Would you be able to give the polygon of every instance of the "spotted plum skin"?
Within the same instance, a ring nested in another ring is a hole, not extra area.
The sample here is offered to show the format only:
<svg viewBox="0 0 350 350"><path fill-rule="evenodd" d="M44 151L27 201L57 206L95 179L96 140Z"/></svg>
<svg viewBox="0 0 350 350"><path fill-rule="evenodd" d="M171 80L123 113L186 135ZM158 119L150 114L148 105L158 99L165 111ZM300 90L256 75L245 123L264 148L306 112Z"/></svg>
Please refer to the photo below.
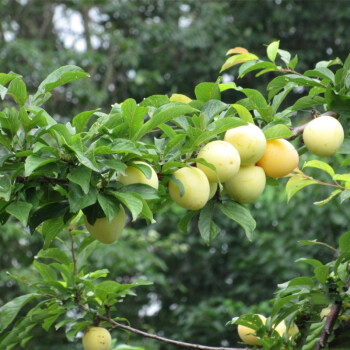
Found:
<svg viewBox="0 0 350 350"><path fill-rule="evenodd" d="M111 345L111 336L108 330L102 327L90 327L84 333L82 341L84 350L109 350Z"/></svg>

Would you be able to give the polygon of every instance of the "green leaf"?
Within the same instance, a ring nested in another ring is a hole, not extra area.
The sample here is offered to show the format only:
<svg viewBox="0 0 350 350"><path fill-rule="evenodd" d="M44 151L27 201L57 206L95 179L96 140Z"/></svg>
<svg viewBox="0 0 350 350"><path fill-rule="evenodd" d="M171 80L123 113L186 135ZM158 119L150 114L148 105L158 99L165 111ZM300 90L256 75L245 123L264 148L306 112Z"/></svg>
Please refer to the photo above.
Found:
<svg viewBox="0 0 350 350"><path fill-rule="evenodd" d="M210 243L216 236L220 231L220 230L215 224L212 220L214 207L214 203L210 200L200 211L198 223L199 233L200 231L201 236L208 246Z"/></svg>
<svg viewBox="0 0 350 350"><path fill-rule="evenodd" d="M256 227L256 223L249 210L243 206L235 202L231 201L227 201L222 204L217 204L222 213L237 223L243 228L248 239L252 241L252 234Z"/></svg>
<svg viewBox="0 0 350 350"><path fill-rule="evenodd" d="M288 66L290 69L294 69L296 66L298 62L298 55L296 54L293 59L289 62Z"/></svg>
<svg viewBox="0 0 350 350"><path fill-rule="evenodd" d="M206 102L202 109L202 113L204 113L205 119L207 123L210 123L214 118L214 117L218 115L223 111L227 109L229 105L218 100L208 100L210 101Z"/></svg>
<svg viewBox="0 0 350 350"><path fill-rule="evenodd" d="M309 167L317 168L326 172L333 178L333 177L335 174L334 170L333 169L329 164L322 161L316 160L310 160L312 161L305 162L302 168L303 169Z"/></svg>
<svg viewBox="0 0 350 350"><path fill-rule="evenodd" d="M287 64L288 66L291 59L291 54L287 51L286 50L278 49L277 52L281 58L281 60Z"/></svg>
<svg viewBox="0 0 350 350"><path fill-rule="evenodd" d="M270 60L270 61L274 62L276 58L279 47L280 41L278 40L273 42L267 46L267 55Z"/></svg>
<svg viewBox="0 0 350 350"><path fill-rule="evenodd" d="M230 82L226 83L220 83L219 86L220 92L222 92L228 90L232 90L230 89L236 90L237 87L235 83L233 82Z"/></svg>
<svg viewBox="0 0 350 350"><path fill-rule="evenodd" d="M264 128L263 131L267 140L278 139L284 138L288 138L294 135L287 125L283 124L278 124L268 128Z"/></svg>
<svg viewBox="0 0 350 350"><path fill-rule="evenodd" d="M206 102L213 99L218 100L222 99L221 98L220 88L219 88L218 84L210 82L205 82L198 84L195 88L195 95L198 100Z"/></svg>
<svg viewBox="0 0 350 350"><path fill-rule="evenodd" d="M301 175L301 174L298 174L291 176L286 185L287 201L289 201L298 191L307 186L315 184L318 184L318 182L312 179L308 179Z"/></svg>
<svg viewBox="0 0 350 350"><path fill-rule="evenodd" d="M254 120L251 114L247 108L239 104L232 104L232 106L237 112L240 118L245 121L250 123L254 124Z"/></svg>
<svg viewBox="0 0 350 350"><path fill-rule="evenodd" d="M125 119L129 126L129 137L131 138L140 130L144 123L144 118L147 112L148 112L148 108L144 107L138 107L135 100L130 98L126 100L121 104L121 106L122 110L124 119Z"/></svg>
<svg viewBox="0 0 350 350"><path fill-rule="evenodd" d="M42 278L46 281L57 281L57 276L56 272L53 268L46 264L41 263L35 260L34 260L33 264L34 268L38 271Z"/></svg>
<svg viewBox="0 0 350 350"><path fill-rule="evenodd" d="M277 69L276 65L270 62L263 61L259 62L253 61L248 61L240 66L239 71L239 77L243 77L249 72L260 69L267 69L271 71L273 70L277 70Z"/></svg>
<svg viewBox="0 0 350 350"><path fill-rule="evenodd" d="M324 266L319 266L315 268L314 273L316 278L320 283L324 284L327 282L328 274L329 276L329 271L330 267L326 265L322 265Z"/></svg>
<svg viewBox="0 0 350 350"><path fill-rule="evenodd" d="M20 75L13 72L11 72L7 74L5 73L0 73L0 84L4 86L5 85L12 80L16 78L20 78L21 77Z"/></svg>
<svg viewBox="0 0 350 350"><path fill-rule="evenodd" d="M102 193L98 193L97 198L98 202L107 218L108 222L111 222L115 217L118 213L120 209L120 205L119 201L117 201L115 197L107 194Z"/></svg>
<svg viewBox="0 0 350 350"><path fill-rule="evenodd" d="M178 187L179 191L180 197L183 197L185 193L185 189L181 181L173 175L171 177L171 181Z"/></svg>
<svg viewBox="0 0 350 350"><path fill-rule="evenodd" d="M170 101L168 96L166 95L152 95L152 96L145 98L140 104L140 106L149 107L153 107L157 108L161 107L161 106L169 103Z"/></svg>
<svg viewBox="0 0 350 350"><path fill-rule="evenodd" d="M18 78L14 78L10 83L7 90L7 94L12 96L16 103L22 106L25 104L27 97L27 91L26 86L22 79Z"/></svg>
<svg viewBox="0 0 350 350"><path fill-rule="evenodd" d="M334 85L335 80L335 76L333 72L329 69L325 67L318 67L318 68L304 72L304 76L311 77L316 77L327 80L327 82L332 82Z"/></svg>
<svg viewBox="0 0 350 350"><path fill-rule="evenodd" d="M175 147L176 147L181 144L181 142L185 140L186 139L186 135L184 134L177 134L170 138L169 141L166 146L164 150L164 155L166 155Z"/></svg>
<svg viewBox="0 0 350 350"><path fill-rule="evenodd" d="M272 107L268 105L264 97L258 90L250 89L241 89L240 91L246 95L253 109L257 110L262 117L263 117L266 122L268 122L272 120Z"/></svg>
<svg viewBox="0 0 350 350"><path fill-rule="evenodd" d="M35 211L30 217L28 223L31 232L33 233L37 226L39 225L43 222L47 220L52 218L56 218L65 214L68 208L69 207L67 202L59 202L55 203L52 203L44 206Z"/></svg>
<svg viewBox="0 0 350 350"><path fill-rule="evenodd" d="M340 203L342 203L346 200L350 198L350 190L345 190L343 191L342 191L339 197L340 201Z"/></svg>
<svg viewBox="0 0 350 350"><path fill-rule="evenodd" d="M349 88L350 83L349 79L350 75L350 54L349 54L344 63L341 78L339 84L340 88L347 87L345 88Z"/></svg>
<svg viewBox="0 0 350 350"><path fill-rule="evenodd" d="M319 105L324 104L325 102L325 98L320 96L315 95L313 96L305 96L299 99L295 102L291 108L294 111L305 109Z"/></svg>
<svg viewBox="0 0 350 350"><path fill-rule="evenodd" d="M342 181L349 182L350 184L350 174L336 174L333 176L333 180L338 181Z"/></svg>
<svg viewBox="0 0 350 350"><path fill-rule="evenodd" d="M343 191L341 189L337 189L333 191L332 192L329 197L328 197L325 199L321 201L314 202L313 204L318 206L322 206L328 203L329 202L337 195L341 192Z"/></svg>
<svg viewBox="0 0 350 350"><path fill-rule="evenodd" d="M91 169L88 168L83 165L79 166L71 169L69 174L67 176L68 179L72 182L79 185L85 194L89 193L90 187L91 173L92 173Z"/></svg>
<svg viewBox="0 0 350 350"><path fill-rule="evenodd" d="M303 240L298 242L302 245L319 245L324 246L328 248L334 252L338 253L338 252L335 248L330 245L323 242L319 242L315 239L316 240Z"/></svg>
<svg viewBox="0 0 350 350"><path fill-rule="evenodd" d="M56 88L69 82L75 81L84 78L89 77L89 74L79 67L72 65L67 65L59 68L47 76L47 78L39 85L37 94L36 95L40 94L44 92L48 92Z"/></svg>
<svg viewBox="0 0 350 350"><path fill-rule="evenodd" d="M131 193L113 192L113 195L129 209L132 215L133 219L134 222L142 211L143 205L142 200L141 200L135 195Z"/></svg>
<svg viewBox="0 0 350 350"><path fill-rule="evenodd" d="M297 262L303 262L310 265L314 267L322 266L323 265L320 261L315 259L300 258L295 261Z"/></svg>
<svg viewBox="0 0 350 350"><path fill-rule="evenodd" d="M4 100L7 93L7 88L6 88L2 85L0 85L0 96L2 100Z"/></svg>
<svg viewBox="0 0 350 350"><path fill-rule="evenodd" d="M339 247L343 254L344 253L349 253L350 251L350 231L347 232L341 235L341 237L339 239Z"/></svg>
<svg viewBox="0 0 350 350"><path fill-rule="evenodd" d="M30 293L15 298L6 304L1 308L0 317L0 331L4 331L11 323L14 320L18 313L23 307L26 304L34 298L38 296L38 294L36 293Z"/></svg>
<svg viewBox="0 0 350 350"><path fill-rule="evenodd" d="M185 233L188 233L188 230L190 225L191 219L198 213L195 211L188 211L180 220L178 224L178 228L181 229L179 230Z"/></svg>
<svg viewBox="0 0 350 350"><path fill-rule="evenodd" d="M66 253L58 248L51 248L47 249L43 249L38 252L37 257L37 258L46 259L52 259L66 265L68 265L71 263L71 259L68 257Z"/></svg>
<svg viewBox="0 0 350 350"><path fill-rule="evenodd" d="M70 210L71 213L75 213L79 211L79 210L87 207L95 203L97 199L97 195L98 191L96 187L91 187L89 191L85 194L82 190L81 187L73 183L70 183L69 186L68 198L69 202Z"/></svg>
<svg viewBox="0 0 350 350"><path fill-rule="evenodd" d="M197 111L197 110L187 104L175 102L173 102L166 105L164 105L155 111L151 119L144 124L133 137L133 141L139 139L144 135L158 126L180 116Z"/></svg>
<svg viewBox="0 0 350 350"><path fill-rule="evenodd" d="M127 185L122 187L119 191L122 192L132 192L137 193L141 195L143 199L148 200L159 199L159 195L157 190L151 186L144 184L130 184L132 185Z"/></svg>
<svg viewBox="0 0 350 350"><path fill-rule="evenodd" d="M59 160L56 158L44 158L34 154L35 155L31 155L26 158L24 167L25 169L25 176L29 176L37 169L45 165L53 162L57 162Z"/></svg>
<svg viewBox="0 0 350 350"><path fill-rule="evenodd" d="M76 132L79 133L83 131L84 129L84 128L90 119L99 109L94 109L96 110L86 111L82 112L75 116L72 121L72 125L76 128Z"/></svg>
<svg viewBox="0 0 350 350"><path fill-rule="evenodd" d="M253 60L257 60L258 58L257 56L251 53L244 53L240 54L234 55L228 58L222 66L220 70L220 73L225 70L226 70L231 67L241 63Z"/></svg>
<svg viewBox="0 0 350 350"><path fill-rule="evenodd" d="M11 192L11 185L10 178L7 176L1 176L0 174L0 198L2 198L6 201L8 201L10 200Z"/></svg>
<svg viewBox="0 0 350 350"><path fill-rule="evenodd" d="M31 208L32 208L32 204L30 203L25 202L21 201L17 201L9 204L10 205L6 207L6 212L18 219L22 224L24 226L26 226Z"/></svg>
<svg viewBox="0 0 350 350"><path fill-rule="evenodd" d="M350 96L346 96L338 94L334 91L333 90L331 86L328 86L328 87L325 94L327 106L327 110L330 110L336 112L341 115L348 116L350 116Z"/></svg>
<svg viewBox="0 0 350 350"><path fill-rule="evenodd" d="M46 220L43 224L42 229L42 234L44 238L44 244L43 248L45 249L49 248L49 246L51 242L63 229L66 226L61 216L59 216L59 217Z"/></svg>

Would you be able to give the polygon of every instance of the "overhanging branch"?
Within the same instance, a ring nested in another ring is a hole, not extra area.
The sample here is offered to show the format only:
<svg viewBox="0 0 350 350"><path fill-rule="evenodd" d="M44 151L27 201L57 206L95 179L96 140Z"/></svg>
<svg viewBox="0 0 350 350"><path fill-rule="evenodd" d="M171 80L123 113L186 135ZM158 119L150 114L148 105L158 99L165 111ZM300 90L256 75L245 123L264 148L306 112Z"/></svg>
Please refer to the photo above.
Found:
<svg viewBox="0 0 350 350"><path fill-rule="evenodd" d="M117 322L111 318L96 313L91 310L79 302L78 301L78 305L80 309L95 316L100 320L108 322L113 325L113 329L119 328L142 336L166 343L188 348L204 350L250 350L247 348L242 348L220 347L215 347L185 342L175 340L149 333L143 331L121 323Z"/></svg>

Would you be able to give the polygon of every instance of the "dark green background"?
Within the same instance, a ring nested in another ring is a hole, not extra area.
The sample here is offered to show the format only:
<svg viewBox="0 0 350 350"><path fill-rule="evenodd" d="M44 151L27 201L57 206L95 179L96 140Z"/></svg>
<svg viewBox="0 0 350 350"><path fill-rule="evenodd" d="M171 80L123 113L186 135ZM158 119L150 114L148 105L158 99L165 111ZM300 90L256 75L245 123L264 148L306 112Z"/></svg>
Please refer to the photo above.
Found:
<svg viewBox="0 0 350 350"><path fill-rule="evenodd" d="M48 73L65 64L78 64L91 74L91 78L58 90L45 107L54 117L69 121L77 112L98 107L108 110L111 104L132 97L139 101L151 94L185 93L192 98L195 85L203 81L216 81L228 48L243 46L261 57L265 57L265 45L276 39L281 40L281 47L299 56L299 63L296 69L301 72L314 66L317 61L339 57L344 60L349 53L350 33L348 27L350 15L350 2L345 0L322 1L318 0L177 1L167 0L89 1L1 0L0 5L0 66L2 72L14 71L23 75L30 91L34 90ZM133 326L175 339L215 346L235 345L237 341L234 326L224 326L232 317L247 312L269 313L270 300L277 284L309 271L307 267L294 262L297 258L314 256L325 262L333 256L325 249L302 247L297 242L302 239L317 239L334 245L341 233L347 230L349 210L335 201L324 207L316 207L312 203L327 196L326 190L314 188L306 190L296 196L287 204L282 185L277 188L269 187L258 202L250 207L258 224L254 241L249 243L241 229L218 216L226 226L210 247L206 246L195 229L186 235L179 232L176 225L183 211L177 207L167 208L157 216L157 224L147 227L141 225L131 226L118 242L110 246L101 246L91 258L91 266L110 269L112 278L125 282L140 275L154 282L153 287L139 287L138 296L119 305L120 316L127 317ZM19 272L35 279L35 274L29 265L41 246L41 236L37 233L32 236L14 222L0 229L0 306L26 289L7 278L6 271ZM77 38L87 48L83 52L64 45L64 31L55 29L58 7L65 18L82 18L83 32ZM27 346L32 349L81 349L80 340L73 344L66 342L63 331L46 333L40 329L34 329L34 338ZM113 335L118 341L144 345L146 349L171 349L171 346L147 341L120 331L114 331ZM252 74L241 80L234 79L237 84L263 89L268 76L257 78ZM233 69L226 72L225 79L233 79L237 72ZM155 304L161 306L155 314L147 315Z"/></svg>

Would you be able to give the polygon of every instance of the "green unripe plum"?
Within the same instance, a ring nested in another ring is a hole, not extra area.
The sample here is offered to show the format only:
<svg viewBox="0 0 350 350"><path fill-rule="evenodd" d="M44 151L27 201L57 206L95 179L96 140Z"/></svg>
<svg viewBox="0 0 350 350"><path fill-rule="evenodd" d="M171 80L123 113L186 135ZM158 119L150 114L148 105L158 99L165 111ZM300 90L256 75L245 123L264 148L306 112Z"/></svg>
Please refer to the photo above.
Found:
<svg viewBox="0 0 350 350"><path fill-rule="evenodd" d="M158 177L154 169L148 164L144 162L140 161L135 161L134 163L148 166L151 170L152 173L150 178L147 178L143 172L135 167L131 165L126 167L125 171L125 175L119 174L117 178L117 180L121 182L123 185L140 184L145 184L150 186L156 189L158 189L159 184Z"/></svg>
<svg viewBox="0 0 350 350"><path fill-rule="evenodd" d="M197 167L203 171L208 178L210 182L219 182L223 183L233 176L238 172L240 165L240 157L238 152L235 147L226 141L216 140L217 141L212 141L205 145L199 152L197 158L203 158L207 162L215 166L216 172L203 164L197 162Z"/></svg>
<svg viewBox="0 0 350 350"><path fill-rule="evenodd" d="M266 139L264 134L261 129L257 126L253 124L249 123L248 125L241 126L231 129L227 130L223 139L228 142L234 146L238 150L241 160L241 166L246 166L255 164L263 155L265 151L266 147Z"/></svg>
<svg viewBox="0 0 350 350"><path fill-rule="evenodd" d="M323 116L314 119L307 124L303 132L303 139L306 146L309 151L314 154L320 156L330 156L336 153L342 144L344 139L344 131L342 126L338 120L330 116Z"/></svg>
<svg viewBox="0 0 350 350"><path fill-rule="evenodd" d="M241 167L238 173L231 178L225 182L224 187L231 198L240 203L251 203L255 201L263 192L266 184L266 176L264 171L261 167L252 165L245 167Z"/></svg>
<svg viewBox="0 0 350 350"><path fill-rule="evenodd" d="M85 332L82 339L83 346L84 350L109 350L111 345L111 336L108 330L102 327L89 327Z"/></svg>
<svg viewBox="0 0 350 350"><path fill-rule="evenodd" d="M126 217L124 209L122 205L120 205L120 209L118 213L110 223L106 217L96 219L95 223L92 225L89 223L86 216L84 216L84 221L87 229L92 236L101 242L107 244L114 242L121 234L124 228L126 221Z"/></svg>
<svg viewBox="0 0 350 350"><path fill-rule="evenodd" d="M174 172L173 176L182 183L184 191L183 195L181 197L181 192L179 187L174 181L170 180L169 183L169 193L174 202L175 202L182 207L191 210L198 210L204 207L208 200L209 199L210 189L209 181L203 171L197 168L193 167L184 167L179 169Z"/></svg>

